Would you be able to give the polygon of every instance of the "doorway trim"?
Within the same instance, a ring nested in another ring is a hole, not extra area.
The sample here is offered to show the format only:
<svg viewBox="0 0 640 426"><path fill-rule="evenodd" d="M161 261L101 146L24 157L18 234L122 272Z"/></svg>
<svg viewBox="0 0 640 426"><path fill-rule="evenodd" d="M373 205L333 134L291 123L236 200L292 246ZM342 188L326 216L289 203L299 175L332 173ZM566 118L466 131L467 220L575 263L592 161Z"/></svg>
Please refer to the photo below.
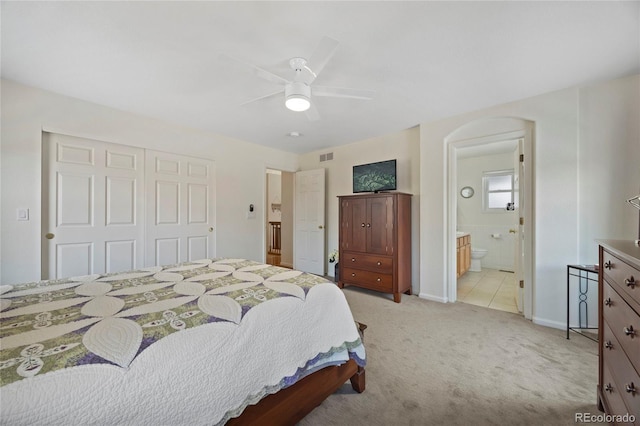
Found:
<svg viewBox="0 0 640 426"><path fill-rule="evenodd" d="M523 119L517 119L524 124L524 128L512 131L462 139L448 139L456 134L458 129L453 131L445 140L447 148L448 165L447 180L447 208L445 220L446 234L447 261L446 265L447 297L449 301L455 302L457 298L456 258L457 198L457 149L522 138L524 139L524 160L525 170L529 170L525 179L525 206L519 215L524 218L525 238L523 274L525 283L524 292L524 309L523 314L525 318L531 320L533 315L534 279L533 273L535 238L535 234L533 218L533 201L534 187L533 164L534 122ZM464 127L473 123L467 123Z"/></svg>

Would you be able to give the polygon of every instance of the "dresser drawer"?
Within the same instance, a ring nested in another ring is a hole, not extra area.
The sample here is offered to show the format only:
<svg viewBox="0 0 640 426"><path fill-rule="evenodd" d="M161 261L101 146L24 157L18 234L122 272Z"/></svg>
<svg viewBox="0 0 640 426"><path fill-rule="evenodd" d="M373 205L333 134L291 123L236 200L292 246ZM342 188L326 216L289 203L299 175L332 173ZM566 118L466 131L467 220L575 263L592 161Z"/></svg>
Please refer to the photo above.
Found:
<svg viewBox="0 0 640 426"><path fill-rule="evenodd" d="M627 407L627 412L634 415L636 419L640 419L640 377L621 347L619 342L606 321L603 325L603 353L603 362L612 374L612 378ZM637 389L632 393L631 389Z"/></svg>
<svg viewBox="0 0 640 426"><path fill-rule="evenodd" d="M640 271L612 255L606 251L603 252L603 267L604 275L610 282L614 283L618 286L628 295L634 300L636 304L640 305Z"/></svg>
<svg viewBox="0 0 640 426"><path fill-rule="evenodd" d="M361 269L383 273L391 274L393 271L393 260L391 257L387 257L375 255L370 255L351 252L344 252L344 266L348 268Z"/></svg>
<svg viewBox="0 0 640 426"><path fill-rule="evenodd" d="M640 317L605 280L603 283L603 302L602 311L603 317L622 347L628 358L632 360L640 360Z"/></svg>
<svg viewBox="0 0 640 426"><path fill-rule="evenodd" d="M607 414L618 415L623 415L629 412L628 411L625 403L623 397L624 390L620 388L615 381L614 377L609 369L609 366L605 363L603 367L602 387L601 391L606 403L608 409ZM633 425L633 423L627 423L625 424ZM626 423L617 423L621 425Z"/></svg>
<svg viewBox="0 0 640 426"><path fill-rule="evenodd" d="M375 290L387 292L393 292L393 282L392 275L350 268L344 268L344 277L340 277L342 281L347 284L352 283L356 284L360 286Z"/></svg>

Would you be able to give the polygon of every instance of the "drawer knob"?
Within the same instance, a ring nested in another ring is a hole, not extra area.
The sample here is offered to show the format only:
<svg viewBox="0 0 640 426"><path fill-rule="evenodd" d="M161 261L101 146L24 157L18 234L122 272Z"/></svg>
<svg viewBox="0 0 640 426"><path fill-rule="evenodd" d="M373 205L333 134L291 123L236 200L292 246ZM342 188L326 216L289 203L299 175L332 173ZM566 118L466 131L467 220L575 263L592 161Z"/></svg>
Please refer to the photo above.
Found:
<svg viewBox="0 0 640 426"><path fill-rule="evenodd" d="M633 327L633 326L630 325L629 327L624 327L624 331L625 335L629 336L632 338L636 333Z"/></svg>
<svg viewBox="0 0 640 426"><path fill-rule="evenodd" d="M351 276L354 277L357 275L354 273L352 273Z"/></svg>
<svg viewBox="0 0 640 426"><path fill-rule="evenodd" d="M351 258L351 261L354 262L357 260L355 258Z"/></svg>
<svg viewBox="0 0 640 426"><path fill-rule="evenodd" d="M611 341L607 341L604 346L606 347L604 348L611 350L613 347L613 343L612 345Z"/></svg>
<svg viewBox="0 0 640 426"><path fill-rule="evenodd" d="M636 284L635 280L633 276L631 276L631 277L624 280L625 284L633 289L635 289L634 288Z"/></svg>
<svg viewBox="0 0 640 426"><path fill-rule="evenodd" d="M605 266L605 269L610 269L608 270L612 269L612 265L611 261L607 261L604 266Z"/></svg>
<svg viewBox="0 0 640 426"><path fill-rule="evenodd" d="M368 222L366 226L368 227L366 228L368 228L372 227L371 226L370 222L369 224Z"/></svg>
<svg viewBox="0 0 640 426"><path fill-rule="evenodd" d="M637 391L633 382L631 383L626 385L625 388L625 389L627 393L631 393L633 396Z"/></svg>
<svg viewBox="0 0 640 426"><path fill-rule="evenodd" d="M377 280L377 282L381 282L381 278L378 277Z"/></svg>
<svg viewBox="0 0 640 426"><path fill-rule="evenodd" d="M605 301L605 305L608 306L612 306L612 300L609 298L608 297Z"/></svg>
<svg viewBox="0 0 640 426"><path fill-rule="evenodd" d="M612 393L613 389L613 388L609 382L605 387L605 391L610 392L608 393Z"/></svg>
<svg viewBox="0 0 640 426"><path fill-rule="evenodd" d="M377 266L381 266L381 262L379 260L377 263Z"/></svg>

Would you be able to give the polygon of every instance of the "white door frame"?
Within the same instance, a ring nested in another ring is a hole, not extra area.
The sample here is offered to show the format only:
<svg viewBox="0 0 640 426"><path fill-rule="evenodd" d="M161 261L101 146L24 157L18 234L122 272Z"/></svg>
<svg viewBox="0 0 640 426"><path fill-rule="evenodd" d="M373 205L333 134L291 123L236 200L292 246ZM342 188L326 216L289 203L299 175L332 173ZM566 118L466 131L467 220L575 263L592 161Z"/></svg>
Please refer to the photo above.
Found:
<svg viewBox="0 0 640 426"><path fill-rule="evenodd" d="M449 301L453 302L457 300L456 256L457 200L457 149L503 141L524 138L524 156L526 175L519 178L525 180L525 193L526 203L520 214L524 219L523 231L526 238L524 245L525 250L523 275L525 283L524 292L524 316L527 320L532 318L533 306L533 279L534 231L532 211L533 191L532 156L533 130L528 124L526 129L475 138L447 142L448 168L448 186L447 190L448 198L446 218L446 224L447 270L446 274L447 282L447 296Z"/></svg>

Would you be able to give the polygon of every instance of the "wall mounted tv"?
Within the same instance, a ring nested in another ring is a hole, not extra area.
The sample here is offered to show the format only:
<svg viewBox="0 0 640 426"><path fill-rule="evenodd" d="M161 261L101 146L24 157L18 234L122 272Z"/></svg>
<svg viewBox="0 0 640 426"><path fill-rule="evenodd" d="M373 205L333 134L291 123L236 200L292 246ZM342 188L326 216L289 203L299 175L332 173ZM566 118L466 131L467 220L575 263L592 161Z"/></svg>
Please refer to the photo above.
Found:
<svg viewBox="0 0 640 426"><path fill-rule="evenodd" d="M393 190L397 190L396 179L396 160L390 160L353 166L353 193L370 192L376 192Z"/></svg>

